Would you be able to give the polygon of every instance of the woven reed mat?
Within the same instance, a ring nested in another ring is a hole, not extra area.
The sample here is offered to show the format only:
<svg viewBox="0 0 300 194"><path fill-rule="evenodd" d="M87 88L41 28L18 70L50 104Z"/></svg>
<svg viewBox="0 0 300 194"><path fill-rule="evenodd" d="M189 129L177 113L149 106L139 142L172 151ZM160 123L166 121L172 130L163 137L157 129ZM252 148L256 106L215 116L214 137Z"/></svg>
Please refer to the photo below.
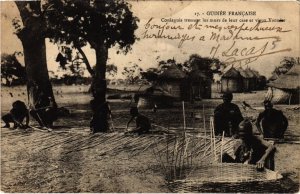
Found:
<svg viewBox="0 0 300 194"><path fill-rule="evenodd" d="M266 169L259 173L254 165L250 165L235 163L224 163L222 164L218 164L204 165L193 169L193 170L186 179L180 180L170 181L168 184L172 192L252 192L250 191L259 192L265 192L270 191L271 187L279 184L278 180L283 177L277 172Z"/></svg>

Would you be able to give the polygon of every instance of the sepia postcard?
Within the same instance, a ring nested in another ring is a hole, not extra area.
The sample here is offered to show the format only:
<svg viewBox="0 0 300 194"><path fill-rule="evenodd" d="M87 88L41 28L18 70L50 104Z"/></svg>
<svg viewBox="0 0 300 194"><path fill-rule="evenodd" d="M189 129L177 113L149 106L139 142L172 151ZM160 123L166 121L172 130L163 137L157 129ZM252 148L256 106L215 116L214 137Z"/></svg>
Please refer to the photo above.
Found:
<svg viewBox="0 0 300 194"><path fill-rule="evenodd" d="M300 79L300 29L299 1L186 1L92 0L37 0L33 1L0 1L1 13L1 192L6 193L213 193L299 193L300 143L299 107Z"/></svg>

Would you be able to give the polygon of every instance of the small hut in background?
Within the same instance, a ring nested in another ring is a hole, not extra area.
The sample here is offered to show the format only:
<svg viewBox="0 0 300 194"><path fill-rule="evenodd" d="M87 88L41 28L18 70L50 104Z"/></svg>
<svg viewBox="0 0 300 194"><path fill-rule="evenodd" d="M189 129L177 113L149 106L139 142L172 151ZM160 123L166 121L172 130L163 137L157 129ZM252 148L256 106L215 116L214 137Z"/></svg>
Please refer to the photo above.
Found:
<svg viewBox="0 0 300 194"><path fill-rule="evenodd" d="M165 91L172 95L174 97L178 99L185 99L189 90L188 91L188 86L186 74L177 67L176 65L172 65L161 74L158 76L156 85L161 88Z"/></svg>
<svg viewBox="0 0 300 194"><path fill-rule="evenodd" d="M231 67L230 69L225 72L222 76L221 81L221 92L242 92L243 90L243 86L242 81L243 79L239 72L235 68Z"/></svg>
<svg viewBox="0 0 300 194"><path fill-rule="evenodd" d="M296 64L285 74L281 75L275 80L267 84L271 89L272 93L272 97L271 98L273 103L282 104L286 103L291 104L299 104L299 100L300 96L299 97L300 85L300 75L299 77L300 71L300 64Z"/></svg>

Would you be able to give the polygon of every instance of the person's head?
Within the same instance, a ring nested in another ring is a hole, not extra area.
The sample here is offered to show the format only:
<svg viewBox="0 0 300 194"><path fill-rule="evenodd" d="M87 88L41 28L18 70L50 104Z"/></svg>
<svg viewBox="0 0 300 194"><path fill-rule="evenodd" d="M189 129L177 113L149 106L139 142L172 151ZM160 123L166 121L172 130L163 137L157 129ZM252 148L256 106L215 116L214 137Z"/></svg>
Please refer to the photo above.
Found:
<svg viewBox="0 0 300 194"><path fill-rule="evenodd" d="M253 134L252 129L252 125L250 121L251 120L246 119L242 121L239 125L239 132L238 130L239 136L240 138L245 139L252 136Z"/></svg>
<svg viewBox="0 0 300 194"><path fill-rule="evenodd" d="M268 110L273 108L273 105L271 101L270 100L266 100L262 103L264 103L265 110Z"/></svg>
<svg viewBox="0 0 300 194"><path fill-rule="evenodd" d="M230 103L232 101L233 97L232 93L228 92L226 94L225 92L222 96L223 102L226 103Z"/></svg>
<svg viewBox="0 0 300 194"><path fill-rule="evenodd" d="M23 102L19 100L16 101L12 103L12 107L16 109L20 107L21 107Z"/></svg>
<svg viewBox="0 0 300 194"><path fill-rule="evenodd" d="M138 108L136 107L132 107L130 110L130 115L133 116L137 116L138 114Z"/></svg>

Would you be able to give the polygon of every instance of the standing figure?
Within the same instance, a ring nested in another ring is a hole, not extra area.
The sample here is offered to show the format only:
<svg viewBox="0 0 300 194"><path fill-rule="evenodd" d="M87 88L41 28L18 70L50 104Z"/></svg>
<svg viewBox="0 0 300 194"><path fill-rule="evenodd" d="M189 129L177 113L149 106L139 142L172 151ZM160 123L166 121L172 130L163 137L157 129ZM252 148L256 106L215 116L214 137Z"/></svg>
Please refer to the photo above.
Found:
<svg viewBox="0 0 300 194"><path fill-rule="evenodd" d="M239 136L241 140L241 144L240 145L236 147L234 154L235 155L235 159L234 159L226 153L225 152L222 156L222 161L225 162L252 164L256 165L257 169L262 171L264 167L274 171L275 167L275 163L274 158L275 150L275 146L271 143L259 137L253 135L251 122L249 120L245 120L240 123L239 128Z"/></svg>
<svg viewBox="0 0 300 194"><path fill-rule="evenodd" d="M29 120L29 112L24 102L19 100L18 100L14 102L13 101L12 108L9 113L6 114L2 116L2 120L5 122L5 126L2 127L5 128L9 128L10 126L9 122L14 124L13 128L15 129L18 127L24 128L28 128ZM23 123L24 118L26 118L26 121L25 126Z"/></svg>
<svg viewBox="0 0 300 194"><path fill-rule="evenodd" d="M135 119L136 123L136 128L133 130L129 132L131 133L138 133L140 135L149 132L151 128L151 124L148 118L145 116L139 113L137 108L136 107L132 107L130 110L131 119L129 120L127 124L126 129L127 130L130 123Z"/></svg>
<svg viewBox="0 0 300 194"><path fill-rule="evenodd" d="M236 104L231 103L233 97L232 93L225 93L222 95L223 101L223 103L217 106L214 111L214 117L215 135L221 135L224 130L225 132L225 136L229 137L232 136L237 135L238 131L238 127L239 123L243 120L243 117L239 108Z"/></svg>
<svg viewBox="0 0 300 194"><path fill-rule="evenodd" d="M259 115L256 122L257 129L262 133L264 138L284 138L284 134L288 126L288 121L287 119L282 112L282 111L274 109L272 104L270 100L265 100L264 103L265 110L259 114Z"/></svg>

